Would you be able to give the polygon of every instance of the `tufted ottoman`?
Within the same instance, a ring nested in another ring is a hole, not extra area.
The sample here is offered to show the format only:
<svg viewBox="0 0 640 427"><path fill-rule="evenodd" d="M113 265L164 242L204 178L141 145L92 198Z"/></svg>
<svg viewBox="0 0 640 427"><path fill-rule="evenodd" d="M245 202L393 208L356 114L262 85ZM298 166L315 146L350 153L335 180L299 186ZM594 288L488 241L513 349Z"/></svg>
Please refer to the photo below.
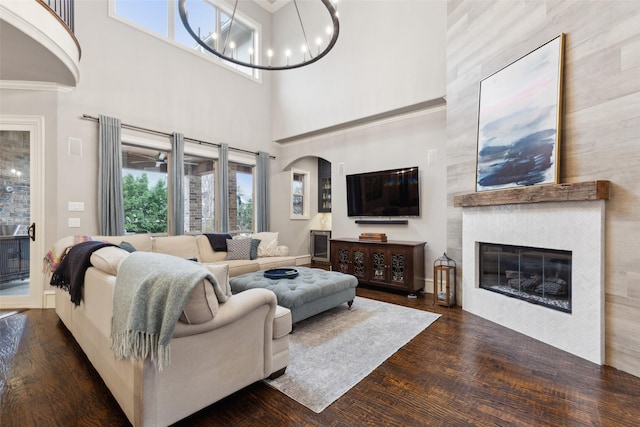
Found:
<svg viewBox="0 0 640 427"><path fill-rule="evenodd" d="M264 271L253 272L230 278L230 286L234 294L253 288L265 288L271 290L277 295L278 305L291 309L292 323L297 322L332 308L346 302L351 308L358 282L354 276L332 271L328 271L321 269L301 267L286 267L298 269L299 275L292 279L269 279L264 277Z"/></svg>

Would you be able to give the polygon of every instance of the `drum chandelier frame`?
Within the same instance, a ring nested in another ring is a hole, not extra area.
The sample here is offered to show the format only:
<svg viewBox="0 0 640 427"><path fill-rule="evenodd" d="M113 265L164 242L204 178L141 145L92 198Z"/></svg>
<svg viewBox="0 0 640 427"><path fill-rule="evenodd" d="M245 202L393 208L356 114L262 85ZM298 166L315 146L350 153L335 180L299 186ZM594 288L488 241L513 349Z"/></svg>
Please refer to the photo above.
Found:
<svg viewBox="0 0 640 427"><path fill-rule="evenodd" d="M336 7L331 0L320 0L327 10L332 21L331 38L327 46L321 51L314 55L309 43L305 29L300 14L296 0L292 0L294 4L304 39L304 45L305 53L301 62L289 64L288 56L286 65L272 65L270 54L267 66L258 61L253 61L253 54L249 62L242 61L233 57L233 49L229 47L230 41L228 35L225 39L222 47L222 51L217 50L205 43L194 31L189 24L188 15L186 8L186 0L179 0L179 11L180 17L185 28L194 40L204 49L222 59L238 65L255 69L266 70L285 70L298 68L309 65L316 62L325 56L335 46L339 33L339 21ZM230 26L229 34L234 23L238 1L239 0L235 0ZM227 50L232 54L227 54Z"/></svg>

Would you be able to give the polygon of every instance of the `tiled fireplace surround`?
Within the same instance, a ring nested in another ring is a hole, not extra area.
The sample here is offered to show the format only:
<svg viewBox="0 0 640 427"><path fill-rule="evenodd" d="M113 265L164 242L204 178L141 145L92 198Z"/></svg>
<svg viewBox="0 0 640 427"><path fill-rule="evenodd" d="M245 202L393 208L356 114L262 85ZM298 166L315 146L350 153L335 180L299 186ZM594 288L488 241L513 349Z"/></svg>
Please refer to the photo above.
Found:
<svg viewBox="0 0 640 427"><path fill-rule="evenodd" d="M463 253L462 308L467 311L598 364L604 363L604 286L605 200L590 200L586 201L556 201L542 203L463 207ZM565 313L479 288L478 242L554 249L572 251L572 313Z"/></svg>

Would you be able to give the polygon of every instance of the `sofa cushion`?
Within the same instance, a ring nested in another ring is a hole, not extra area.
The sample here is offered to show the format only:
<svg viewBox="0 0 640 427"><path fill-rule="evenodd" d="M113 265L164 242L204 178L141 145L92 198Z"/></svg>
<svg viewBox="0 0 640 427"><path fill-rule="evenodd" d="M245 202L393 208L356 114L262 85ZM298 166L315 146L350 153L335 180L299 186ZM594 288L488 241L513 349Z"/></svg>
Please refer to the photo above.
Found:
<svg viewBox="0 0 640 427"><path fill-rule="evenodd" d="M234 277L242 274L254 272L259 271L260 267L258 260L226 260L211 264L218 265L228 265L229 271L229 276Z"/></svg>
<svg viewBox="0 0 640 427"><path fill-rule="evenodd" d="M198 235L196 238L196 242L199 253L199 262L204 263L212 263L222 261L226 258L226 252L218 252L214 251L208 239L205 235Z"/></svg>
<svg viewBox="0 0 640 427"><path fill-rule="evenodd" d="M244 239L227 239L227 254L224 260L250 260L251 250L251 239L246 238Z"/></svg>
<svg viewBox="0 0 640 427"><path fill-rule="evenodd" d="M195 286L191 292L180 316L179 321L189 324L200 324L212 320L217 312L219 304L212 285L208 280L203 280Z"/></svg>
<svg viewBox="0 0 640 427"><path fill-rule="evenodd" d="M117 275L118 269L121 261L129 255L129 252L117 246L106 246L95 251L91 254L90 261L93 266L106 273L112 275Z"/></svg>
<svg viewBox="0 0 640 427"><path fill-rule="evenodd" d="M175 256L186 259L198 259L198 247L194 236L184 235L178 236L171 236L155 237L153 240L153 251L157 253L161 253Z"/></svg>
<svg viewBox="0 0 640 427"><path fill-rule="evenodd" d="M117 236L92 236L92 240L99 240L109 242L118 245L124 241L130 243L138 251L142 251L151 252L153 247L152 243L152 239L151 235L144 233L139 234L132 234Z"/></svg>
<svg viewBox="0 0 640 427"><path fill-rule="evenodd" d="M261 240L258 248L258 257L276 256L276 249L278 246L278 238L279 232L261 232L253 234L249 235L253 239Z"/></svg>

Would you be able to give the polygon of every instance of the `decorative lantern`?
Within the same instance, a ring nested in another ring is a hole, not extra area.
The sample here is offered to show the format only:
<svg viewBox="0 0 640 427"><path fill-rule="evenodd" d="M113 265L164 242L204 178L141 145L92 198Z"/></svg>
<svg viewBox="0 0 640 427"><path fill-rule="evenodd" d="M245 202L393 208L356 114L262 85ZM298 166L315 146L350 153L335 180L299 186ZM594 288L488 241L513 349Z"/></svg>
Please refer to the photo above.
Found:
<svg viewBox="0 0 640 427"><path fill-rule="evenodd" d="M434 294L434 304L450 307L456 303L456 296L455 292L456 288L456 263L444 253L443 255L434 262Z"/></svg>

